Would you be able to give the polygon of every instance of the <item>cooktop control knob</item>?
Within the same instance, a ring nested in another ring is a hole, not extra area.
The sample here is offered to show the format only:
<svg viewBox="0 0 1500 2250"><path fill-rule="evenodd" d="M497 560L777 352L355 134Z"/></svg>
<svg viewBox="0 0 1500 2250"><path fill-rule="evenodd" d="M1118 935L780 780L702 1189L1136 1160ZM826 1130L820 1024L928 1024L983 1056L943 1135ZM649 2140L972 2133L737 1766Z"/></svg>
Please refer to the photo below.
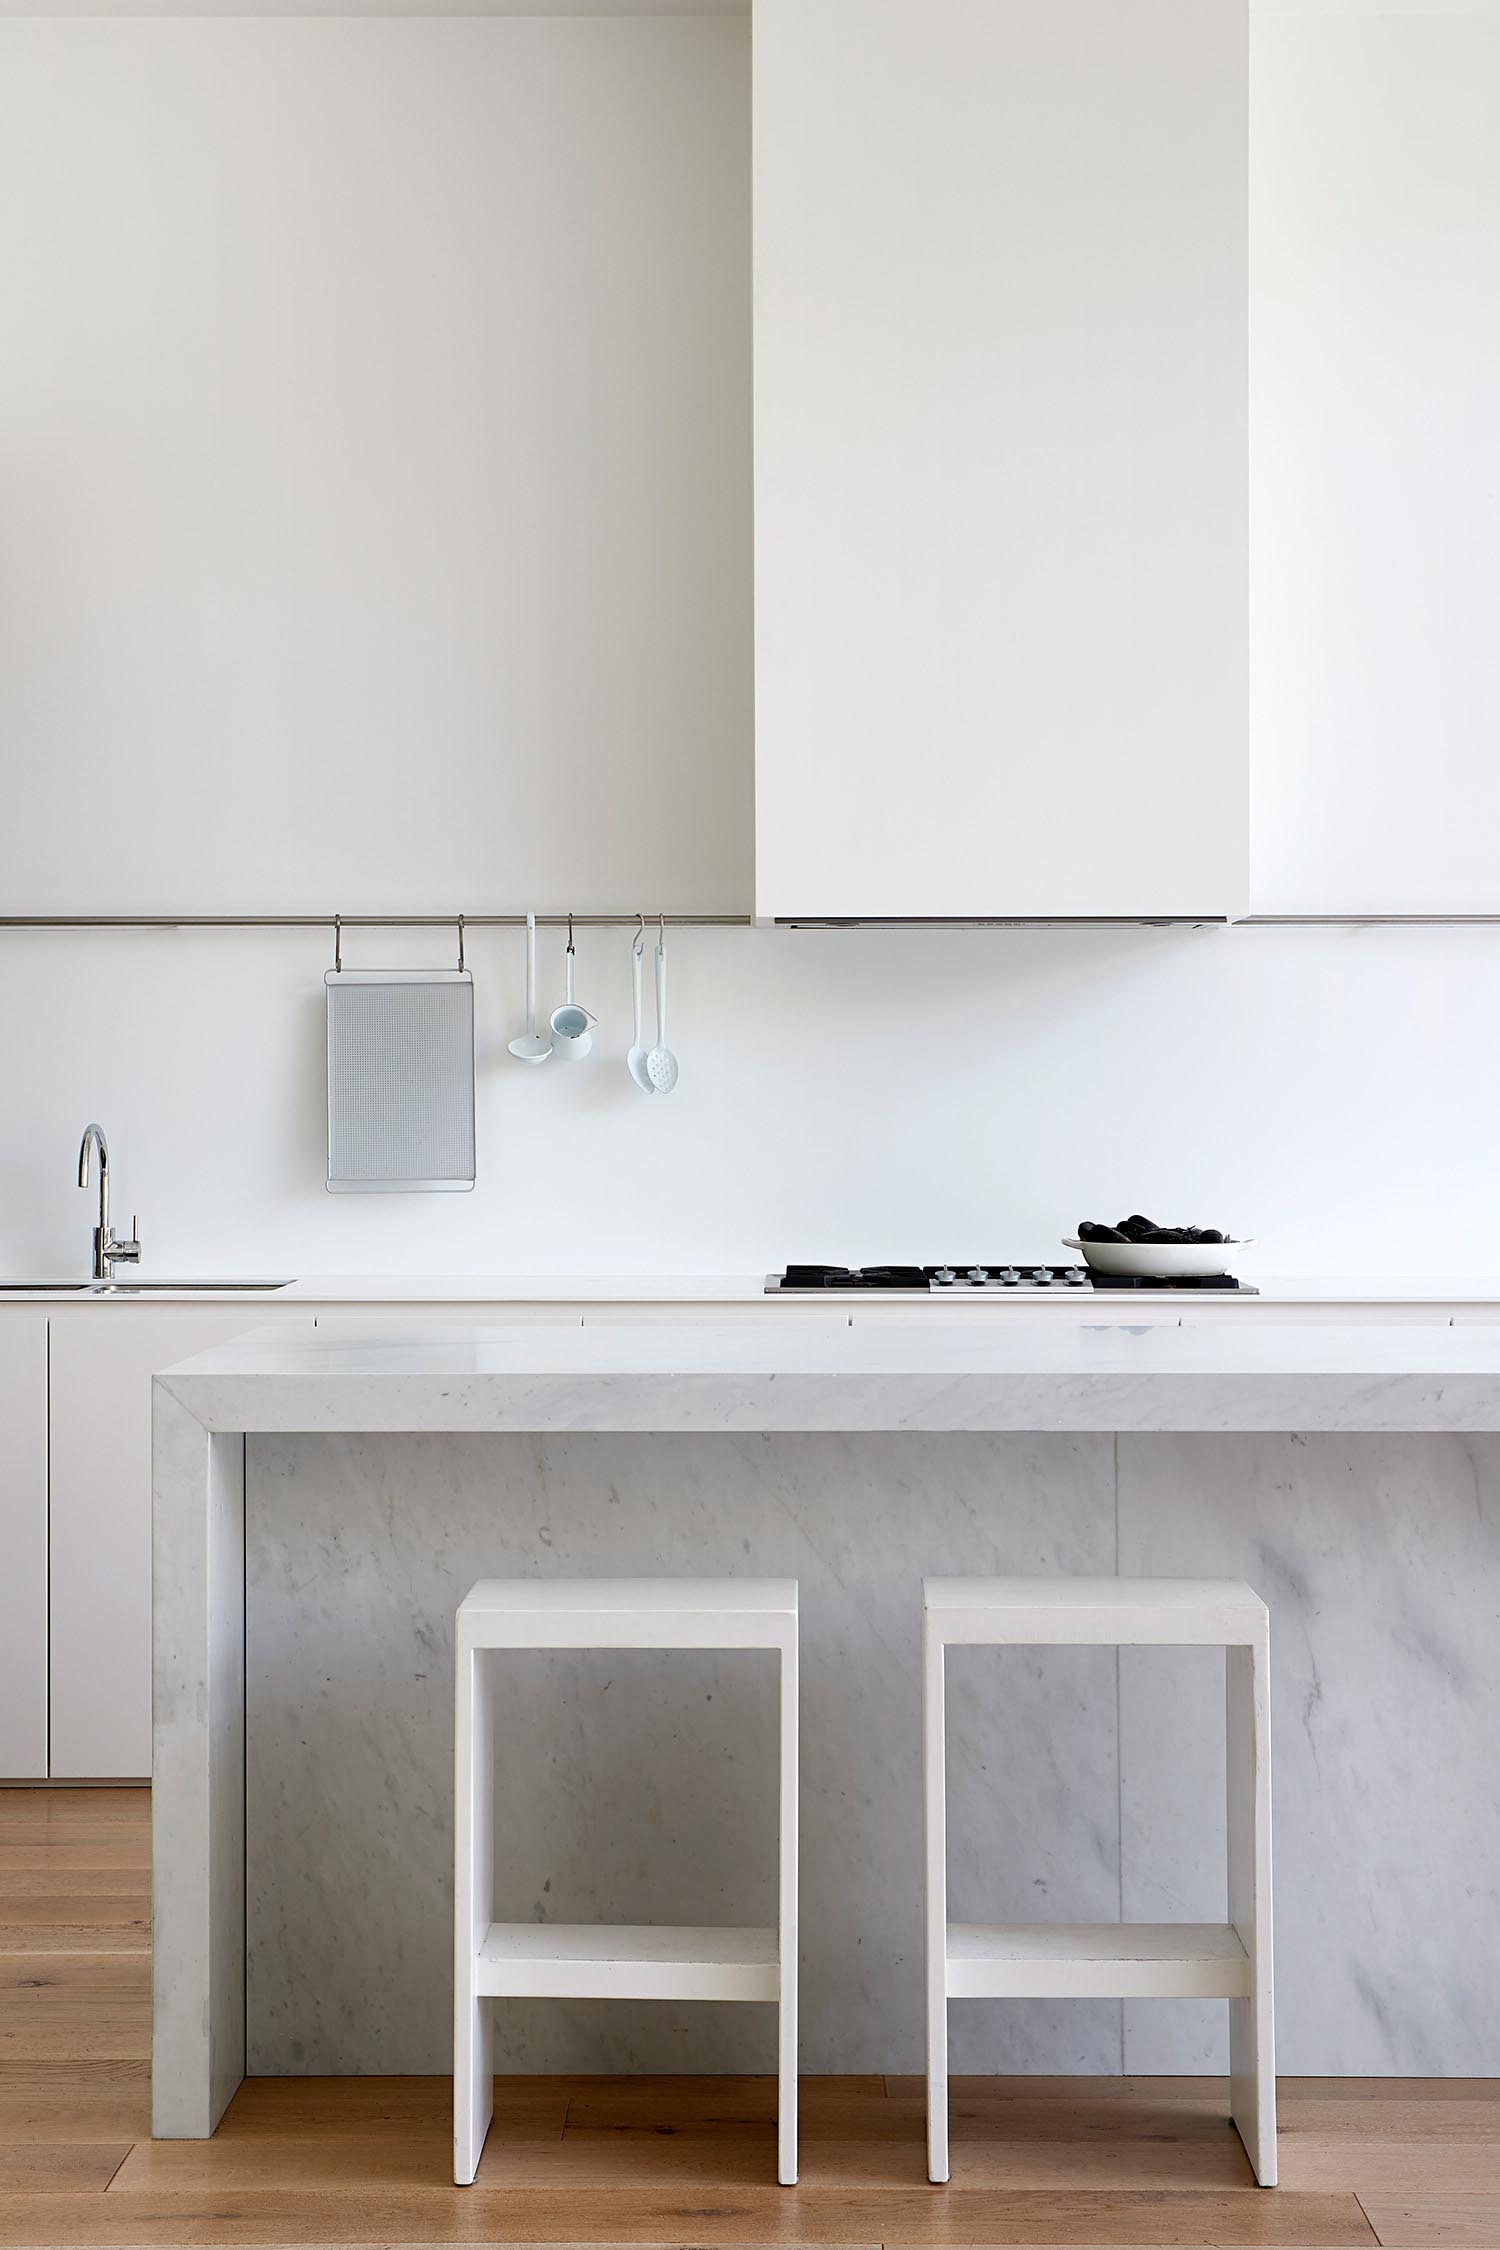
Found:
<svg viewBox="0 0 1500 2250"><path fill-rule="evenodd" d="M1020 1276L1017 1270L1012 1266L1006 1266L1000 1270L996 1278L1002 1285L1013 1286L1019 1284Z"/></svg>
<svg viewBox="0 0 1500 2250"><path fill-rule="evenodd" d="M1067 1275L1068 1282L1072 1286L1080 1287L1085 1285L1087 1279L1086 1270L1081 1267L1069 1268Z"/></svg>
<svg viewBox="0 0 1500 2250"><path fill-rule="evenodd" d="M956 1277L952 1268L945 1266L936 1269L933 1278L939 1285L948 1285L953 1283Z"/></svg>
<svg viewBox="0 0 1500 2250"><path fill-rule="evenodd" d="M969 1269L965 1277L970 1283L981 1284L988 1279L988 1270L978 1265Z"/></svg>
<svg viewBox="0 0 1500 2250"><path fill-rule="evenodd" d="M1043 1266L1039 1266L1035 1269L1034 1276L1035 1285L1040 1287L1053 1285L1054 1276L1050 1268Z"/></svg>

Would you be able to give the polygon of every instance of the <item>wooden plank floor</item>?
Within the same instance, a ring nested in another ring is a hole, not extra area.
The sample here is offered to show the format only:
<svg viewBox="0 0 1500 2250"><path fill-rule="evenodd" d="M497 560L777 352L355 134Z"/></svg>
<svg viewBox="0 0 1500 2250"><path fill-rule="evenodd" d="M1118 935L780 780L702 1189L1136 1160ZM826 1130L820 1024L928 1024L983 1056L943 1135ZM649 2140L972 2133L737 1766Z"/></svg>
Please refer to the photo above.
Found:
<svg viewBox="0 0 1500 2250"><path fill-rule="evenodd" d="M1351 2244L1500 2250L1500 2081L1282 2081L1281 2188L1256 2188L1215 2080L958 2079L953 2090L953 2183L939 2190L925 2183L921 2079L875 2076L802 2081L802 2183L788 2191L774 2185L774 2081L765 2078L505 2079L497 2087L496 2119L475 2187L450 2186L450 2091L446 2078L248 2081L212 2143L152 2143L149 2137L149 1801L144 1791L0 1791L0 2247L64 2247L503 2244L828 2245L944 2250L948 2246L1315 2250Z"/></svg>

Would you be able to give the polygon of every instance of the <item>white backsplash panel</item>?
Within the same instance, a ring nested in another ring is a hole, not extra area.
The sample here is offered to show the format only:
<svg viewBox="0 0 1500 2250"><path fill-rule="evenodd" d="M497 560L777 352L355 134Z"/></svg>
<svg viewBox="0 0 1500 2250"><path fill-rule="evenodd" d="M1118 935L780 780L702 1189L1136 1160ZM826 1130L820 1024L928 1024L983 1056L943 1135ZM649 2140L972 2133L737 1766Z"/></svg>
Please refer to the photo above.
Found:
<svg viewBox="0 0 1500 2250"><path fill-rule="evenodd" d="M524 932L469 931L478 1049L478 1177L471 1196L328 1196L323 978L332 958L328 932L10 933L0 945L0 1005L13 1060L0 1085L0 1269L16 1275L79 1272L90 1222L75 1181L79 1131L96 1114L109 1133L117 1209L139 1212L151 1271L163 1274L763 1274L789 1262L1058 1257L1079 1219L1140 1211L1258 1238L1244 1275L1500 1275L1494 1118L1500 1113L1500 1044L1482 1035L1500 992L1500 929L950 931L673 929L672 1038L682 1077L670 1100L644 1100L629 1077L630 930L578 932L578 986L601 1021L588 1063L526 1069L505 1052L524 1019ZM453 932L399 932L403 964L451 969ZM562 998L562 932L539 937L538 1002L544 1013Z"/></svg>

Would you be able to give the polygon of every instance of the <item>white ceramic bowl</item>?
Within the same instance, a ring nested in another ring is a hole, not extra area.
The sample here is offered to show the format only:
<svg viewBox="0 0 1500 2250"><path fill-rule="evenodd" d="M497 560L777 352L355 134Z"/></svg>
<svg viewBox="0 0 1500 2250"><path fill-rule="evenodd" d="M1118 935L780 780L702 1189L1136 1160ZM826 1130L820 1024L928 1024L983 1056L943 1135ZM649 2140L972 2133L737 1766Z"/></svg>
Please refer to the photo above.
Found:
<svg viewBox="0 0 1500 2250"><path fill-rule="evenodd" d="M1067 1248L1080 1252L1090 1268L1104 1274L1165 1279L1215 1275L1232 1270L1233 1255L1247 1246L1250 1239L1220 1243L1173 1243L1088 1241L1076 1237L1064 1238Z"/></svg>

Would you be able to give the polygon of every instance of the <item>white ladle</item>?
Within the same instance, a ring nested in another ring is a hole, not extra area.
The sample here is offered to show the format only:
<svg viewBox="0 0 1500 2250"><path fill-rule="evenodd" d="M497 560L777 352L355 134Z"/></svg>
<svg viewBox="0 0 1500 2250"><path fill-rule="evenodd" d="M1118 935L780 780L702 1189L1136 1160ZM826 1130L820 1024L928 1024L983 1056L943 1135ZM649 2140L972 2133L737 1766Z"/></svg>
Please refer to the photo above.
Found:
<svg viewBox="0 0 1500 2250"><path fill-rule="evenodd" d="M597 1019L575 1000L575 957L572 917L570 913L568 920L568 936L565 957L565 1004L553 1010L549 1020L554 1052L560 1060L576 1060L584 1058L591 1052L593 1040L592 1028Z"/></svg>
<svg viewBox="0 0 1500 2250"><path fill-rule="evenodd" d="M644 919L638 916L641 926L632 943L633 1010L633 1041L627 1056L627 1065L633 1081L644 1092L651 1095L656 1089L648 1068L648 1052L642 1040L643 992L643 965L645 930Z"/></svg>
<svg viewBox="0 0 1500 2250"><path fill-rule="evenodd" d="M533 1064L545 1061L552 1053L552 1039L537 1030L535 1016L535 960L536 922L534 913L528 913L526 944L526 1030L508 1043L508 1052L517 1060Z"/></svg>
<svg viewBox="0 0 1500 2250"><path fill-rule="evenodd" d="M656 1043L647 1055L645 1064L654 1092L669 1094L678 1083L679 1067L677 1059L667 1043L666 1026L666 960L664 948L664 918L659 918L659 937L654 956L656 1016Z"/></svg>

